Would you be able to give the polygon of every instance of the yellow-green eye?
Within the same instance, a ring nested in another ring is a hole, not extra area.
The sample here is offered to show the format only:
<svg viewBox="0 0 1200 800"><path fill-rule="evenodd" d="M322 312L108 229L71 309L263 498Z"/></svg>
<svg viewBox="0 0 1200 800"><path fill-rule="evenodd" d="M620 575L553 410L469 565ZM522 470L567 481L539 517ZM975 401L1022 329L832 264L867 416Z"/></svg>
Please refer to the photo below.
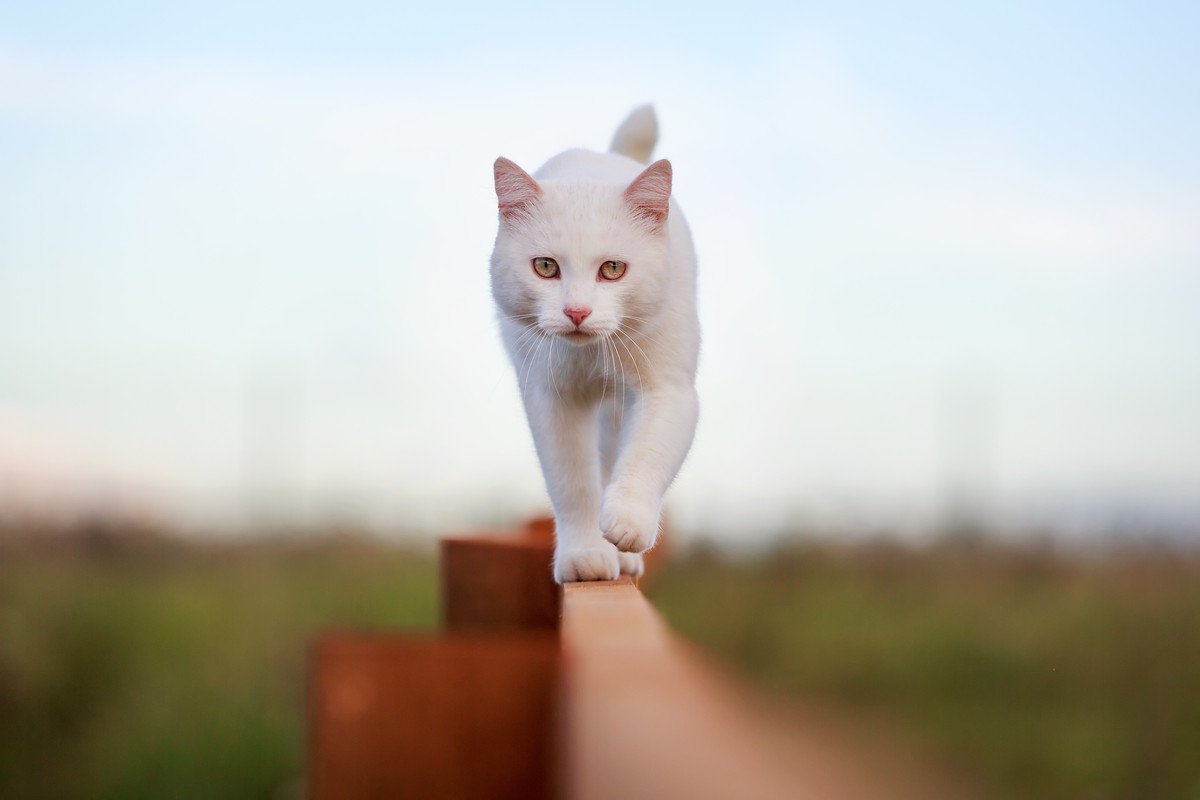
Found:
<svg viewBox="0 0 1200 800"><path fill-rule="evenodd" d="M533 269L540 277L550 279L559 277L560 272L558 264L554 259L546 257L534 257L531 262Z"/></svg>
<svg viewBox="0 0 1200 800"><path fill-rule="evenodd" d="M605 280L612 281L618 280L626 273L627 265L624 261L610 260L602 263L599 272L599 277Z"/></svg>

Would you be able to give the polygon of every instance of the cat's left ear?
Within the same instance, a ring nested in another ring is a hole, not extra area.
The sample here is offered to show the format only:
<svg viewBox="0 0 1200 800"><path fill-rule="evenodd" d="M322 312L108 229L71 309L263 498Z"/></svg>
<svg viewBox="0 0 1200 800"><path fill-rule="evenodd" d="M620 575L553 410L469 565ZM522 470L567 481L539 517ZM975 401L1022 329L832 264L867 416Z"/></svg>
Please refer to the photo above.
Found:
<svg viewBox="0 0 1200 800"><path fill-rule="evenodd" d="M510 222L529 213L530 208L535 204L542 194L542 189L532 177L513 161L503 157L498 157L494 164L495 189L497 194L500 214L504 220Z"/></svg>
<svg viewBox="0 0 1200 800"><path fill-rule="evenodd" d="M624 197L636 214L656 224L662 224L667 220L672 183L672 168L669 160L661 159L648 166L624 191Z"/></svg>

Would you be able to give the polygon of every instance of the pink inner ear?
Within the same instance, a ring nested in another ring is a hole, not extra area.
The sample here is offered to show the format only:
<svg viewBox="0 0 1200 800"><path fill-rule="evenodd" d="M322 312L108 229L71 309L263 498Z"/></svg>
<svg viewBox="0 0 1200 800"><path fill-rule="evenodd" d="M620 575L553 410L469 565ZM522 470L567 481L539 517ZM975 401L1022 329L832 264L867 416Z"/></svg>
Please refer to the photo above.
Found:
<svg viewBox="0 0 1200 800"><path fill-rule="evenodd" d="M672 168L670 162L663 158L648 167L625 189L624 198L639 215L659 224L665 221L668 215L672 181Z"/></svg>
<svg viewBox="0 0 1200 800"><path fill-rule="evenodd" d="M514 162L504 157L500 157L495 161L494 168L495 185L501 216L506 220L511 220L527 213L529 209L542 194L541 188L533 178Z"/></svg>

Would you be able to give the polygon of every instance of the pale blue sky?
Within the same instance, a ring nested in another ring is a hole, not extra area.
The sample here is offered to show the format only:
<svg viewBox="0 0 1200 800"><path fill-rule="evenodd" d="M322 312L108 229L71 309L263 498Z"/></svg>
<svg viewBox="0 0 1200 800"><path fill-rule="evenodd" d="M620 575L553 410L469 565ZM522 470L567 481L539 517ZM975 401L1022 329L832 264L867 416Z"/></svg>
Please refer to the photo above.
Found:
<svg viewBox="0 0 1200 800"><path fill-rule="evenodd" d="M354 514L385 525L410 516L432 528L466 523L484 505L512 514L542 503L541 482L491 317L485 264L495 226L489 164L500 152L531 168L566 146L601 147L633 104L654 101L701 258L703 419L695 450L672 498L684 526L763 532L794 516L844 526L926 526L964 491L1007 525L1046 522L1093 531L1127 518L1200 524L1200 62L1196 4L944 4L900 11L889 4L741 4L728 8L486 4L406 10L391 4L205 4L10 4L0 9L0 503L118 502L197 521L235 519L252 497L271 493L305 519Z"/></svg>

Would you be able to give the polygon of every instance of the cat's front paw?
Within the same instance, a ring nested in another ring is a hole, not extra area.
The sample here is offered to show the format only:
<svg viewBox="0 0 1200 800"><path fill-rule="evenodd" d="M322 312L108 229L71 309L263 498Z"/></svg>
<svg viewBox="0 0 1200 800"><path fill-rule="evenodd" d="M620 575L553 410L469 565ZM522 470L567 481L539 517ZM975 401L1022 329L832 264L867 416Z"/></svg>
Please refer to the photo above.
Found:
<svg viewBox="0 0 1200 800"><path fill-rule="evenodd" d="M600 527L605 538L623 552L640 553L652 548L657 538L660 513L660 504L656 502L638 501L616 497L603 503L600 516Z"/></svg>
<svg viewBox="0 0 1200 800"><path fill-rule="evenodd" d="M555 551L554 566L554 576L557 583L582 581L615 580L621 573L621 562L616 548L607 541L597 541L594 545L571 548L561 546Z"/></svg>
<svg viewBox="0 0 1200 800"><path fill-rule="evenodd" d="M645 570L644 556L638 553L618 552L620 568L620 574L635 577L639 577L643 575Z"/></svg>

